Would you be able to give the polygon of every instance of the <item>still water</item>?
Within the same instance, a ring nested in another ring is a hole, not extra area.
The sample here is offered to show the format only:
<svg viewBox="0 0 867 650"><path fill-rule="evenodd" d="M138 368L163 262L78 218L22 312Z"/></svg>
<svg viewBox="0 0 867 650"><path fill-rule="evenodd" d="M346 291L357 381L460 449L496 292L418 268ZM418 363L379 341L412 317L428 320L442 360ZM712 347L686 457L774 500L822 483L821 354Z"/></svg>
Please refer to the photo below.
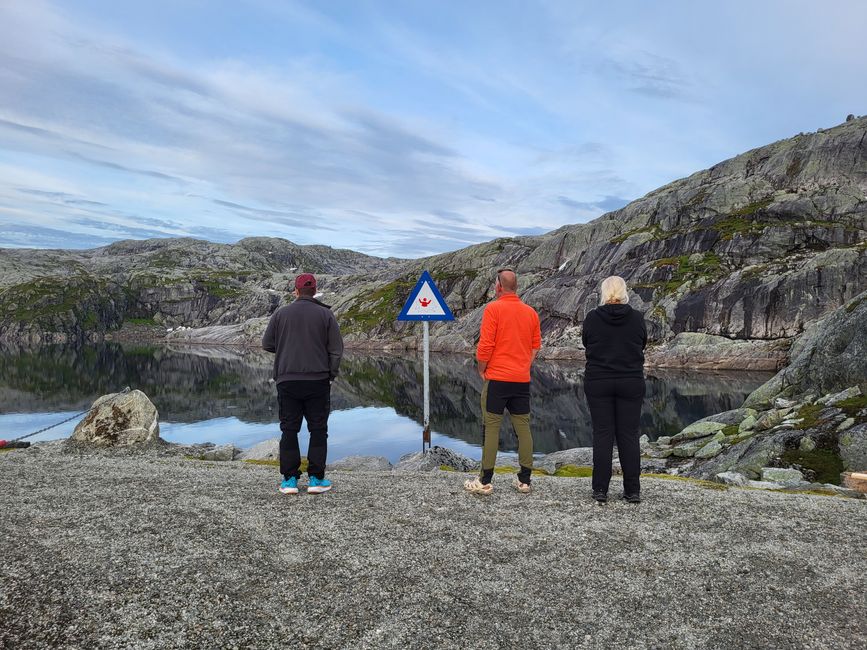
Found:
<svg viewBox="0 0 867 650"><path fill-rule="evenodd" d="M47 426L88 408L98 396L129 386L144 391L159 409L162 438L183 443L214 442L246 447L279 435L274 384L270 383L271 355L256 350L198 347L135 347L106 344L77 348L51 346L28 351L0 351L0 438L13 438ZM332 386L332 412L329 422L329 460L355 454L383 455L393 462L405 453L421 449L423 406L421 361L415 356L376 356L347 353L341 368L341 376ZM710 414L738 407L746 396L770 377L769 373L738 372L712 373L649 370L641 428L652 439L679 431L685 425ZM539 362L534 365L532 382L534 446L538 454L591 444L591 424L582 386L582 364L563 362ZM480 403L481 381L469 356L432 354L431 365L431 441L478 459L481 455ZM54 439L71 435L75 421L28 439L31 441ZM515 452L518 443L508 424L503 427L501 450ZM306 449L306 429L302 429L302 450Z"/></svg>

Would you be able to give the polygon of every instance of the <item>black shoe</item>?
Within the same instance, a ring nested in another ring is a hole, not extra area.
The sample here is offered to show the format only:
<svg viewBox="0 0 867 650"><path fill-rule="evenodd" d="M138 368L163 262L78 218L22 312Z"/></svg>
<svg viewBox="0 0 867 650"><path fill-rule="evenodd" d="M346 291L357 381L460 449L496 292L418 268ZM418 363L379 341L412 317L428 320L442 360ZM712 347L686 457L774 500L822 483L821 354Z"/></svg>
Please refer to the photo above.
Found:
<svg viewBox="0 0 867 650"><path fill-rule="evenodd" d="M607 502L608 496L606 492L600 491L593 491L592 497L597 503L603 504Z"/></svg>
<svg viewBox="0 0 867 650"><path fill-rule="evenodd" d="M634 493L636 494L624 494L623 499L628 503L637 504L641 502L640 494Z"/></svg>

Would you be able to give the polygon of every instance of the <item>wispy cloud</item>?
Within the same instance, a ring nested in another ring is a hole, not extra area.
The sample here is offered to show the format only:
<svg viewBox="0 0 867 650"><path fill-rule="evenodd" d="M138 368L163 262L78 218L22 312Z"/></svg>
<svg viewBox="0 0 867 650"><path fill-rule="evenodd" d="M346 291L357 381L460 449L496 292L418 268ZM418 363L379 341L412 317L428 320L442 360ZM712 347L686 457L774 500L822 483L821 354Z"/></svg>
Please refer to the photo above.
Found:
<svg viewBox="0 0 867 650"><path fill-rule="evenodd" d="M827 31L819 25L782 27L764 19L783 5L755 6L742 0L712 8L684 2L668 8L552 0L537 3L391 6L255 0L242 7L156 0L147 6L96 1L87 6L36 0L0 4L0 226L0 245L55 245L57 231L71 232L66 245L95 244L123 236L208 236L225 242L252 235L277 235L303 243L326 243L389 256L436 253L510 233L527 234L593 218L664 183L746 149L828 121L807 88L842 115L867 103L867 90L849 80L867 51L851 27L866 15L862 4L832 0ZM740 27L746 10L765 26L760 36ZM757 106L789 106L784 120L765 118ZM812 17L818 10L803 2L797 11ZM697 30L695 24L717 24L716 30ZM831 39L831 28L853 38Z"/></svg>

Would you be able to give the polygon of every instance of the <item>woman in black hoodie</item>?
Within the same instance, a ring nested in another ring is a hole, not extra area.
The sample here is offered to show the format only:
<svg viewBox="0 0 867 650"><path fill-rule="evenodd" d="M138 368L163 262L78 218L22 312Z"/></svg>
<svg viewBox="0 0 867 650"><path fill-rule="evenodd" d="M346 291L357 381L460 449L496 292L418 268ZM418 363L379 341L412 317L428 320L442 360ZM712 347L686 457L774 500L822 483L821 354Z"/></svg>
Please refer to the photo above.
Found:
<svg viewBox="0 0 867 650"><path fill-rule="evenodd" d="M616 440L623 474L624 499L632 503L640 503L640 460L639 421L645 390L643 367L647 334L643 314L629 307L626 283L620 276L610 276L603 281L600 288L600 306L588 313L583 322L582 339L586 352L584 386L593 425L593 474L592 479L593 499L605 504L612 471L613 444Z"/></svg>

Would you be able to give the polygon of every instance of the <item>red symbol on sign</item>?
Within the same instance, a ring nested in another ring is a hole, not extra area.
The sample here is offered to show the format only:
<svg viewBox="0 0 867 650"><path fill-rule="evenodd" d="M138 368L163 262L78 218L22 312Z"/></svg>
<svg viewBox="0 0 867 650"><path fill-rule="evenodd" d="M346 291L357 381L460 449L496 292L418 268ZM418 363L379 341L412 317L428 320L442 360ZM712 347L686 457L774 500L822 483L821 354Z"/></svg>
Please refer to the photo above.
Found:
<svg viewBox="0 0 867 650"><path fill-rule="evenodd" d="M429 299L424 298L420 298L419 301L422 307L427 307L432 301Z"/></svg>

